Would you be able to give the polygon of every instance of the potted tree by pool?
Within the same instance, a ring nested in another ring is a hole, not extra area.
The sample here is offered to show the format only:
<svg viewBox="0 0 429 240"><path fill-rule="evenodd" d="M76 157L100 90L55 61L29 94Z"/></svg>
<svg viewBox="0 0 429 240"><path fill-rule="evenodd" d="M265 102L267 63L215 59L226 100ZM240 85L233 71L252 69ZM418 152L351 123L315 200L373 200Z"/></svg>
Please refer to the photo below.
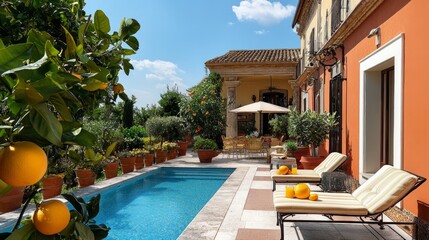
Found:
<svg viewBox="0 0 429 240"><path fill-rule="evenodd" d="M305 146L309 146L311 151L311 156L302 156L300 161L305 169L312 169L323 161L325 157L318 155L317 148L328 138L330 130L338 124L337 119L335 114L325 113L320 113L312 111L306 111L300 113L293 109L289 114L289 124L288 128L290 136L295 137L299 144Z"/></svg>
<svg viewBox="0 0 429 240"><path fill-rule="evenodd" d="M199 159L201 163L211 163L213 157L217 156L218 154L217 149L218 151L218 147L215 141L210 139L200 137L196 137L193 146L193 150L197 152Z"/></svg>

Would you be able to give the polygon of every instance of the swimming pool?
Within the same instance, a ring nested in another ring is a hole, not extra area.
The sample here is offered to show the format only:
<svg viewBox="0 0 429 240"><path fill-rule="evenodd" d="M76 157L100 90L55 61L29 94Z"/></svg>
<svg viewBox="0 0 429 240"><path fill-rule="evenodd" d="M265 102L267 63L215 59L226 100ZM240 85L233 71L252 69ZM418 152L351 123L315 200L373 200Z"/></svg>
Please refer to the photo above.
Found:
<svg viewBox="0 0 429 240"><path fill-rule="evenodd" d="M120 239L176 239L197 214L222 185L235 169L231 168L169 168L160 168L143 175L122 185L113 187L101 192L101 197L100 212L96 219L97 223L104 223L111 228L107 239L113 240Z"/></svg>

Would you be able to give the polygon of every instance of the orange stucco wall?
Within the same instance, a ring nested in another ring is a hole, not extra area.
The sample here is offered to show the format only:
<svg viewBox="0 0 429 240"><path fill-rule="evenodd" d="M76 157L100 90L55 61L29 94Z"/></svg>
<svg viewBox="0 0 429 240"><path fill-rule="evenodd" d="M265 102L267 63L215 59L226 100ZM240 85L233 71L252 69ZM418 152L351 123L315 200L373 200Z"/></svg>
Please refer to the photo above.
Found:
<svg viewBox="0 0 429 240"><path fill-rule="evenodd" d="M429 0L386 0L344 41L345 51L345 76L347 80L343 82L343 148L350 155L352 175L357 178L359 174L359 91L359 61L377 49L374 38L366 38L372 28L381 27L381 45L402 33L404 34L403 115L403 165L404 169L423 176L429 179L429 160L426 153L429 146L429 125L428 121L429 113L428 99L429 81L426 72L428 65L427 57L429 53L427 41L429 37L428 25L429 21ZM404 202L404 208L417 215L417 199L429 204L429 183L427 182L406 198ZM325 103L329 101L329 94L325 94ZM328 93L328 89L324 90Z"/></svg>

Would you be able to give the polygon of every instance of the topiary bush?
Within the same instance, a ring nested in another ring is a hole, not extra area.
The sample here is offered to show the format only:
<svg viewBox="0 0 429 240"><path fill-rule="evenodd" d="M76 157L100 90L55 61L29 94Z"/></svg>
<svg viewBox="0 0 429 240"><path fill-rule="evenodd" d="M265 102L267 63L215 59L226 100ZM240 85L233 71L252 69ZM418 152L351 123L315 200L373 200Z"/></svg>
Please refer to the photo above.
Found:
<svg viewBox="0 0 429 240"><path fill-rule="evenodd" d="M303 146L311 146L312 156L317 156L316 152L316 148L319 146L328 138L330 130L338 124L338 122L335 113L331 114L326 112L322 113L311 111L307 111L299 113L294 109L289 113L288 130L290 136L295 137L298 143Z"/></svg>

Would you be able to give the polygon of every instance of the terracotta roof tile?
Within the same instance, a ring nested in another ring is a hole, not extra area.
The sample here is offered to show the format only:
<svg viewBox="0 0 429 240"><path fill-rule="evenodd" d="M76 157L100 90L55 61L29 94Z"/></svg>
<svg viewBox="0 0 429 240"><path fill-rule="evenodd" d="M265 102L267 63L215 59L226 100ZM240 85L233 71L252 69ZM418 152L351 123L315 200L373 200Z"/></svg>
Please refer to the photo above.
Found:
<svg viewBox="0 0 429 240"><path fill-rule="evenodd" d="M286 62L297 62L299 58L299 53L300 49L275 49L253 50L232 50L225 54L207 61L205 64L207 65L214 64L241 63L263 63Z"/></svg>

